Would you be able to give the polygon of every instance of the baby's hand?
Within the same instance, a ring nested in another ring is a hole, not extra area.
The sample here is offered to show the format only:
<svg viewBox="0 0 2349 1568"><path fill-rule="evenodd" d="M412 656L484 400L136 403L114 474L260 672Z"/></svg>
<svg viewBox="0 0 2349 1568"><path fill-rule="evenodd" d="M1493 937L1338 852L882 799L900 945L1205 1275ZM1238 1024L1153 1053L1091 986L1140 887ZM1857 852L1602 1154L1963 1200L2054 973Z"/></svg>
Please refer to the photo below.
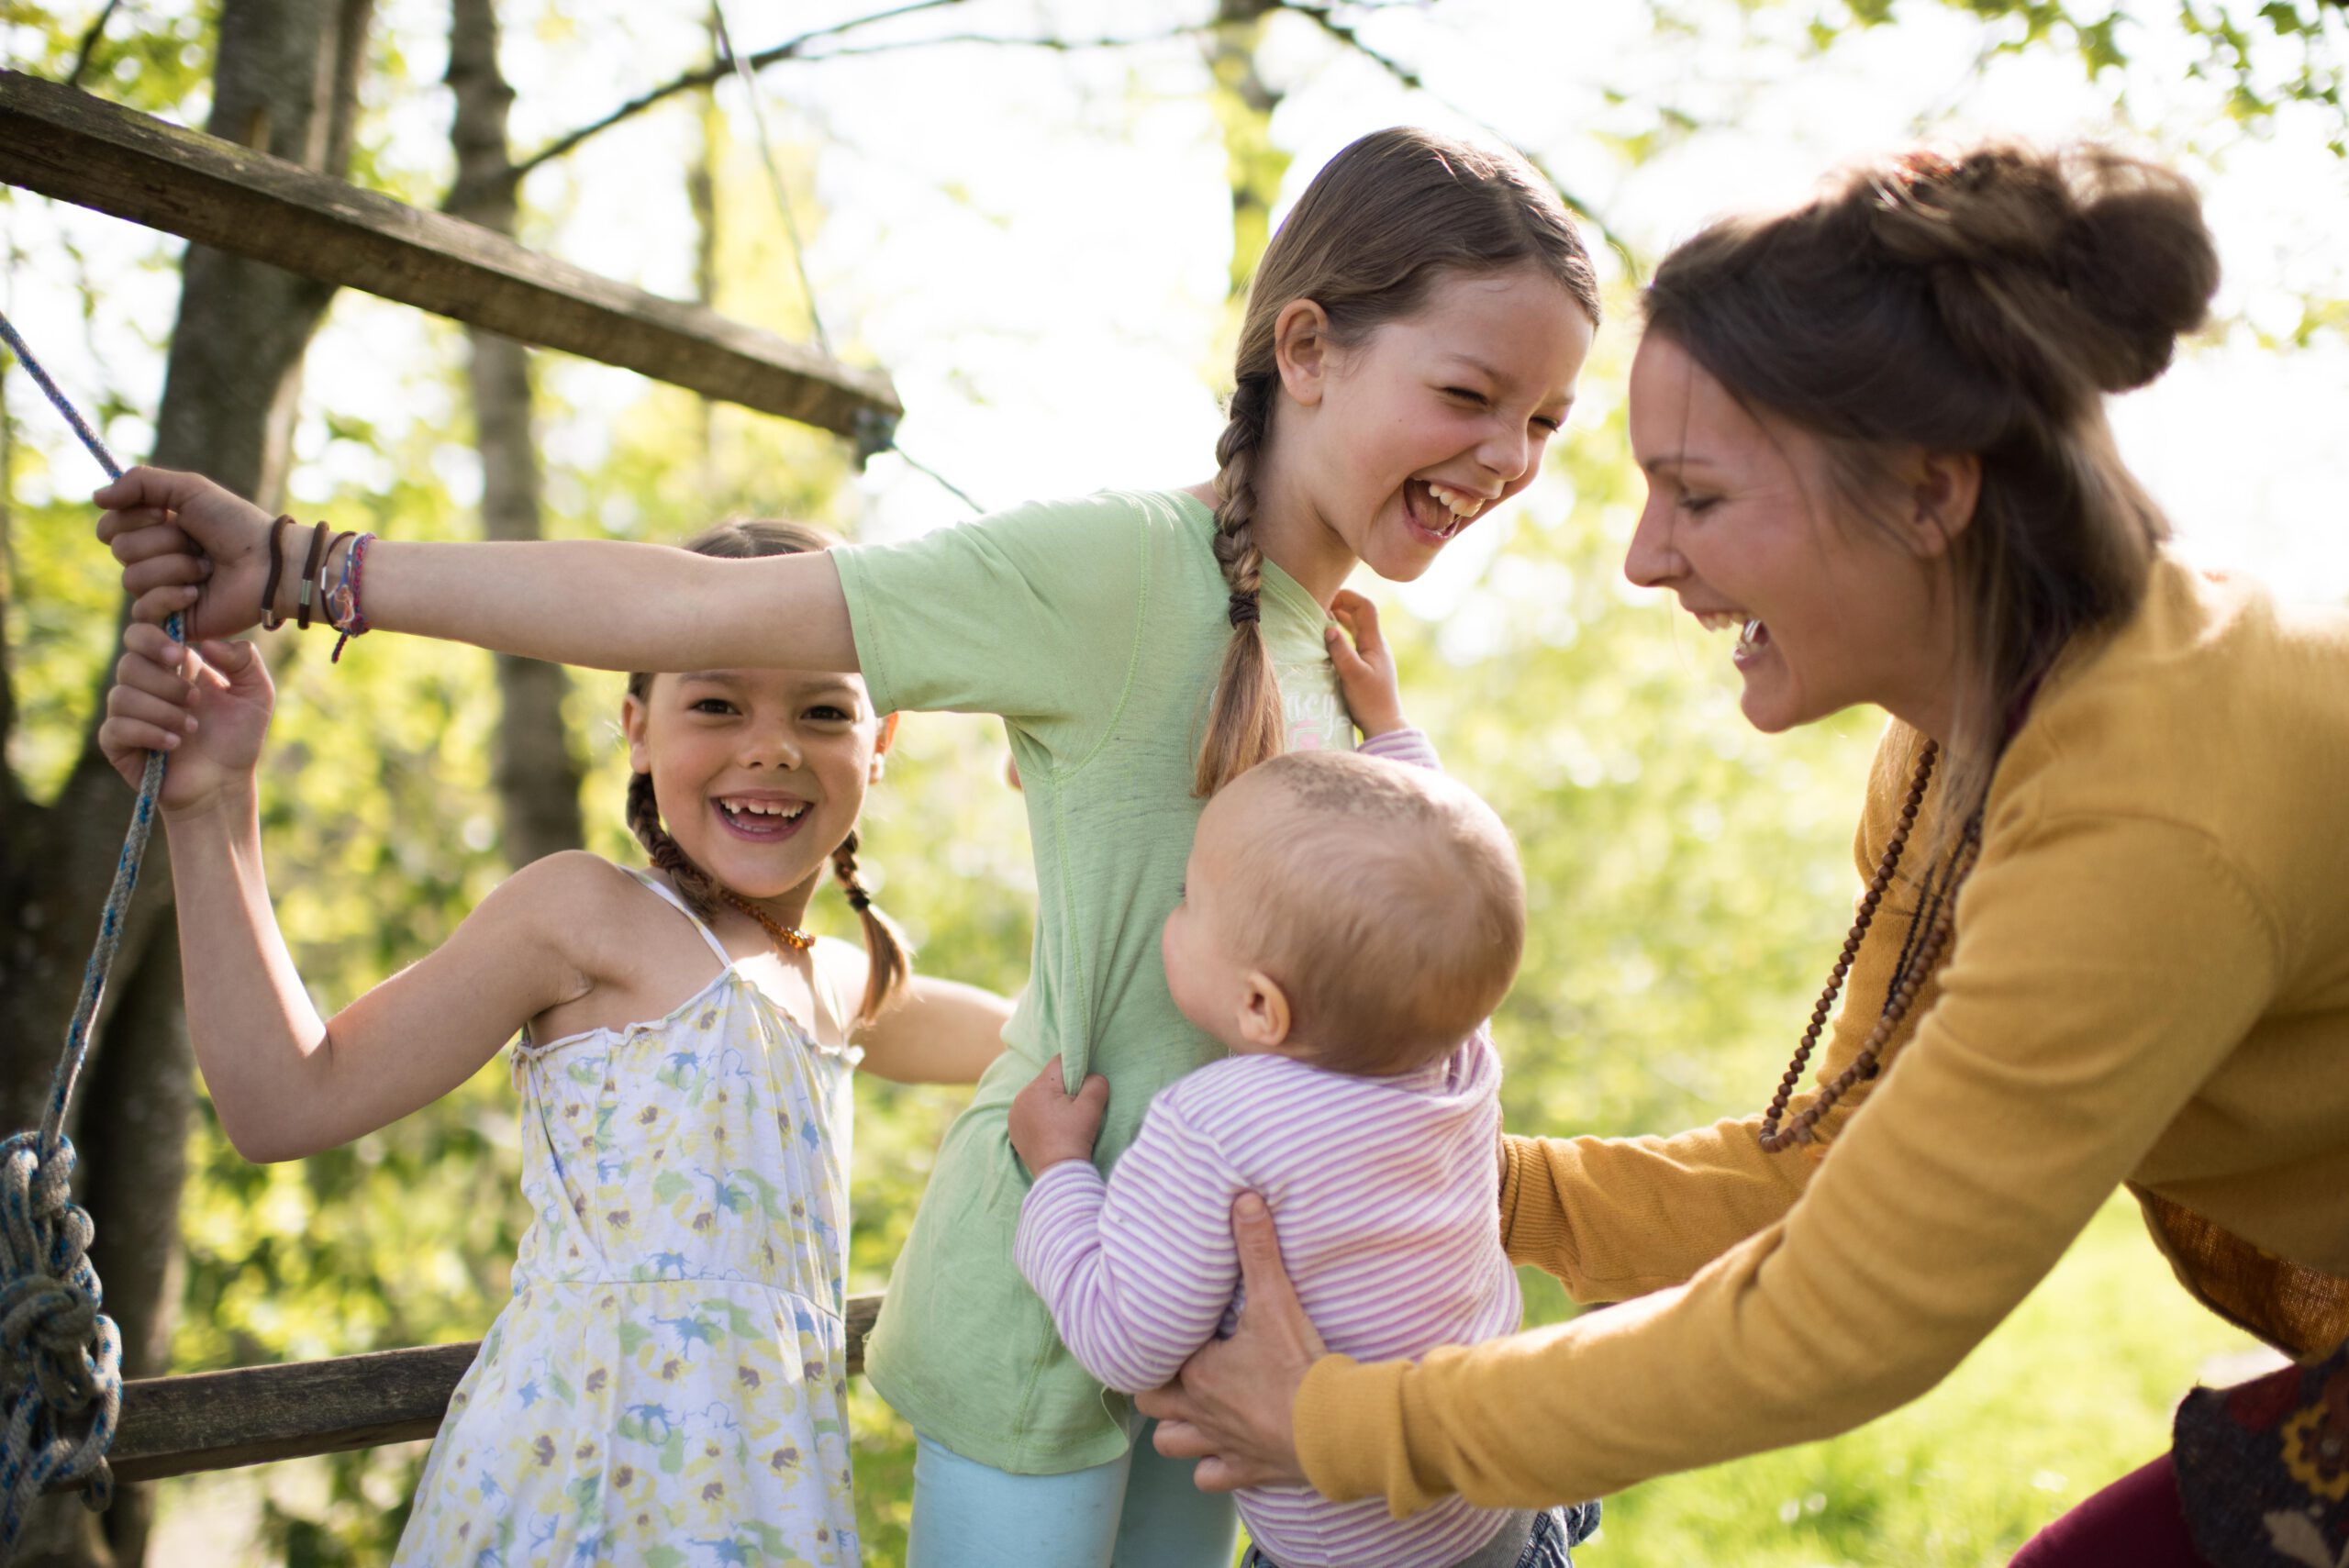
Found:
<svg viewBox="0 0 2349 1568"><path fill-rule="evenodd" d="M1335 623L1324 627L1326 642L1353 719L1366 739L1407 728L1392 653L1380 632L1376 609L1369 600L1350 590L1340 590L1330 607Z"/></svg>
<svg viewBox="0 0 2349 1568"><path fill-rule="evenodd" d="M1064 1093L1062 1059L1056 1055L1038 1076L1017 1095L1008 1110L1009 1133L1013 1147L1032 1177L1057 1162L1091 1159L1108 1095L1108 1080L1100 1074L1088 1074L1074 1097Z"/></svg>
<svg viewBox="0 0 2349 1568"><path fill-rule="evenodd" d="M156 626L132 623L125 631L124 647L97 739L104 753L135 789L141 781L149 751L170 753L159 802L170 816L206 807L233 787L249 786L259 760L273 705L273 686L257 650L248 642L208 641L194 649L181 647Z"/></svg>

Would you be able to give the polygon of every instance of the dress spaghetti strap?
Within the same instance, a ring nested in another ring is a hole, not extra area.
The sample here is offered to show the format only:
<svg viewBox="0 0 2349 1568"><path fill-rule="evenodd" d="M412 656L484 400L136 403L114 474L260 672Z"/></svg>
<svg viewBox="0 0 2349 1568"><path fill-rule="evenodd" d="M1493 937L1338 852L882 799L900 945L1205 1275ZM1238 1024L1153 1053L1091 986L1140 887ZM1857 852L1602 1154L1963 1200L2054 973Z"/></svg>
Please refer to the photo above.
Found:
<svg viewBox="0 0 2349 1568"><path fill-rule="evenodd" d="M629 867L621 867L626 873L674 907L690 922L717 957L722 968L730 970L736 962L701 917L696 914L672 888L650 873Z"/></svg>

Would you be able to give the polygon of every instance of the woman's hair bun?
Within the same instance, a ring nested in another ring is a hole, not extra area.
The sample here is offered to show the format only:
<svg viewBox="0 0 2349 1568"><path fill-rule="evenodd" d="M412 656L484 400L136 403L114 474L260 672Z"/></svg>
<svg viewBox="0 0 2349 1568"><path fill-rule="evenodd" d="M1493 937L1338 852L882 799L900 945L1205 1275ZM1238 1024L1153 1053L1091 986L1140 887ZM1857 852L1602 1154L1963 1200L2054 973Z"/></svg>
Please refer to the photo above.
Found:
<svg viewBox="0 0 2349 1568"><path fill-rule="evenodd" d="M2174 171L2093 143L2050 150L1996 141L1949 157L1916 150L1859 173L1846 197L1871 205L1874 233L1892 259L1925 269L1938 311L1959 350L1985 370L2023 384L2051 410L2064 409L2092 390L2119 392L2148 384L2168 367L2177 337L2202 325L2219 277L2219 261L2193 185Z"/></svg>

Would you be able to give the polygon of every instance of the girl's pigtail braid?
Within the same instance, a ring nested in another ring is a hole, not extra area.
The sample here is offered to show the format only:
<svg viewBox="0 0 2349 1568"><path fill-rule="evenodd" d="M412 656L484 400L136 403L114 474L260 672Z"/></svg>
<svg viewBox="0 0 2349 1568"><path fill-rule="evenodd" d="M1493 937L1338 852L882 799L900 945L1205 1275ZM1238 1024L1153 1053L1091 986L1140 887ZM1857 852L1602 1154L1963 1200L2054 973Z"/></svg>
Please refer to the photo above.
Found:
<svg viewBox="0 0 2349 1568"><path fill-rule="evenodd" d="M1208 728L1195 769L1194 794L1208 796L1245 771L1281 752L1285 728L1277 678L1260 628L1263 553L1254 542L1254 467L1265 436L1272 401L1273 375L1263 373L1241 376L1230 401L1227 427L1218 442L1216 533L1212 548L1230 591L1228 617L1232 628L1216 689Z"/></svg>
<svg viewBox="0 0 2349 1568"><path fill-rule="evenodd" d="M834 851L831 858L836 880L860 919L868 962L866 988L859 1006L857 1023L870 1025L911 978L910 949L899 927L876 906L859 879L856 857L859 836L852 830Z"/></svg>
<svg viewBox="0 0 2349 1568"><path fill-rule="evenodd" d="M628 823L645 850L653 867L667 873L675 890L690 907L707 922L717 917L718 888L707 873L691 860L662 826L651 778L648 773L632 773L625 799Z"/></svg>

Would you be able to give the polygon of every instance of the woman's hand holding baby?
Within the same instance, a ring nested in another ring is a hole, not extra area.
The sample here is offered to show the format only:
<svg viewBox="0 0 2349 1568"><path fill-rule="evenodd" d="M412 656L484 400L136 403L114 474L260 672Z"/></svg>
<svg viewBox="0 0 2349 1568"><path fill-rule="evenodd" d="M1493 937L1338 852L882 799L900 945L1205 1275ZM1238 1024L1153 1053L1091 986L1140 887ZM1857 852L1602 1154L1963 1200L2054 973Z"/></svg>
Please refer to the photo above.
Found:
<svg viewBox="0 0 2349 1568"><path fill-rule="evenodd" d="M1036 1078L1015 1096L1008 1112L1009 1135L1013 1147L1033 1178L1052 1165L1073 1160L1091 1160L1110 1089L1107 1078L1099 1074L1089 1074L1073 1097L1064 1091L1063 1061L1057 1054Z"/></svg>
<svg viewBox="0 0 2349 1568"><path fill-rule="evenodd" d="M125 629L124 647L98 735L100 749L135 789L141 780L149 751L161 750L171 754L159 799L163 811L177 817L207 808L232 792L249 791L273 708L273 686L258 651L248 642L207 641L195 648L183 648L157 627L135 623Z"/></svg>
<svg viewBox="0 0 2349 1568"><path fill-rule="evenodd" d="M1330 607L1333 621L1324 627L1325 640L1353 720L1366 739L1407 728L1393 656L1380 631L1375 606L1352 590L1340 590Z"/></svg>
<svg viewBox="0 0 2349 1568"><path fill-rule="evenodd" d="M1164 1457L1196 1459L1195 1484L1203 1492L1227 1492L1242 1487L1308 1485L1297 1448L1293 1407L1307 1373L1328 1351L1286 1274L1269 1210L1259 1195L1245 1192L1233 1205L1232 1229L1241 1265L1244 1300L1233 1336L1203 1346L1186 1362L1174 1384L1137 1396L1137 1407L1158 1421L1153 1444Z"/></svg>

